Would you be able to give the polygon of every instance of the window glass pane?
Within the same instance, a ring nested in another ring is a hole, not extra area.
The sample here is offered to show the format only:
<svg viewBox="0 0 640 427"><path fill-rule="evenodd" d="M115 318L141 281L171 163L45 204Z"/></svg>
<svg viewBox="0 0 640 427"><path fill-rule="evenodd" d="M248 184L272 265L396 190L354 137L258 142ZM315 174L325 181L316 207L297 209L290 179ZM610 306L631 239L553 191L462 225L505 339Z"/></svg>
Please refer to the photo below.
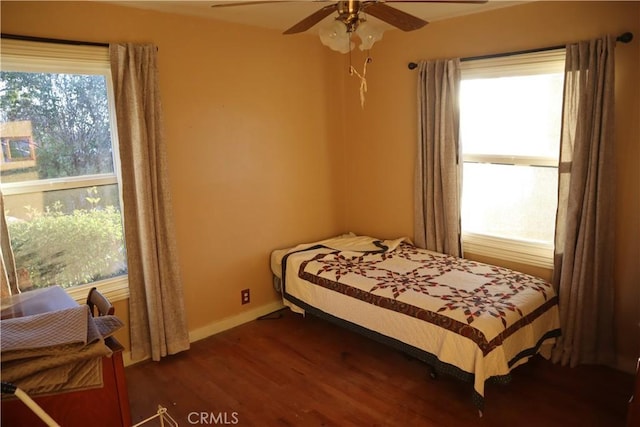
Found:
<svg viewBox="0 0 640 427"><path fill-rule="evenodd" d="M462 226L463 231L514 239L545 242L553 242L557 201L556 193L557 183L557 168L489 164L465 163L463 171Z"/></svg>
<svg viewBox="0 0 640 427"><path fill-rule="evenodd" d="M17 266L20 273L20 285L23 290L33 287L45 287L51 285L68 287L126 274L127 270L123 231L117 184L103 186L5 196L5 212Z"/></svg>
<svg viewBox="0 0 640 427"><path fill-rule="evenodd" d="M559 150L563 80L563 75L559 73L524 76L463 80L461 84L460 102L461 108L461 133L462 149L464 154L490 154L557 158Z"/></svg>
<svg viewBox="0 0 640 427"><path fill-rule="evenodd" d="M0 115L3 158L2 178L4 182L18 182L36 179L61 178L93 174L114 173L106 79L104 75L11 72L3 71L0 75Z"/></svg>

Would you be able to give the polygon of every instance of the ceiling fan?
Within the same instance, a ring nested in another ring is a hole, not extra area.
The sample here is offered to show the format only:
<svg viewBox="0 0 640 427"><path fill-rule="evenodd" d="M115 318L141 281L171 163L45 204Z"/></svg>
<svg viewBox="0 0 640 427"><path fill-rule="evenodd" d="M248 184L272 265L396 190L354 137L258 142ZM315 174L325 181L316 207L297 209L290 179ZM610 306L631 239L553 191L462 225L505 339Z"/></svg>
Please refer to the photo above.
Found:
<svg viewBox="0 0 640 427"><path fill-rule="evenodd" d="M411 31L419 29L426 25L427 21L388 5L385 3L486 3L488 0L343 0L339 1L321 0L312 0L315 2L328 4L300 21L288 29L284 31L284 35L300 33L308 30L333 13L337 12L335 19L328 25L320 27L319 34L322 43L332 49L341 53L350 53L354 46L353 36L355 35L362 41L359 47L362 51L371 49L374 43L382 38L382 29L367 21L368 14L403 31ZM349 56L349 74L357 76L360 80L360 105L364 109L365 95L367 88L366 76L367 65L371 60L368 53L361 74L351 64L351 56ZM261 1L228 2L211 5L213 8L287 2L296 0L265 0Z"/></svg>
<svg viewBox="0 0 640 427"><path fill-rule="evenodd" d="M332 49L344 53L350 52L354 45L350 38L354 34L358 35L362 43L359 49L368 50L377 41L382 38L382 30L366 22L366 15L370 15L403 31L411 31L419 29L426 25L427 21L388 5L385 3L486 3L487 0L352 0L335 1L322 0L313 0L319 3L330 3L300 21L285 31L284 35L300 33L308 30L333 13L337 11L337 16L331 24L320 29L320 38L323 43ZM287 0L266 1L227 2L212 5L213 8L287 2Z"/></svg>

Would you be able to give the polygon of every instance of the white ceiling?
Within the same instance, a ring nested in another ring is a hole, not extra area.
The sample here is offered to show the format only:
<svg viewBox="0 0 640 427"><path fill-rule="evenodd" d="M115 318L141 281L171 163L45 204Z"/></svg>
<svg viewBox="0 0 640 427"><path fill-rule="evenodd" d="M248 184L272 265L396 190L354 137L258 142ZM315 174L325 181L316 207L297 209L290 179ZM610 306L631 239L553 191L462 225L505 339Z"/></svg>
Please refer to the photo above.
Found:
<svg viewBox="0 0 640 427"><path fill-rule="evenodd" d="M284 0L261 4L260 3L250 4L245 0L202 1L183 1L179 0L167 1L140 0L142 1L107 1L123 6L167 12L201 17L284 31L298 22L331 2L320 0L308 0L290 1ZM523 3L523 1L490 0L484 4L423 2L389 3L388 5L416 16L429 22L460 16ZM376 22L386 29L393 27L374 18L368 17L372 22ZM214 5L229 5L234 3L246 3L242 5L238 4L231 7L210 7ZM317 31L318 25L308 31ZM331 17L327 17L324 21L328 21Z"/></svg>

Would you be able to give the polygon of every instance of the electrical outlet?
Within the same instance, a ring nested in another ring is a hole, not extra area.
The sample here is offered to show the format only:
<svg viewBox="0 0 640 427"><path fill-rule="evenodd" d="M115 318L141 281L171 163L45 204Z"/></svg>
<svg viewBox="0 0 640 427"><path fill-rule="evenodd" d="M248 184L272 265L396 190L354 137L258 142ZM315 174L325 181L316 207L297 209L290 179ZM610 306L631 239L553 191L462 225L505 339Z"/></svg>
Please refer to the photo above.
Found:
<svg viewBox="0 0 640 427"><path fill-rule="evenodd" d="M242 305L250 303L250 289L245 289L241 291L241 303Z"/></svg>

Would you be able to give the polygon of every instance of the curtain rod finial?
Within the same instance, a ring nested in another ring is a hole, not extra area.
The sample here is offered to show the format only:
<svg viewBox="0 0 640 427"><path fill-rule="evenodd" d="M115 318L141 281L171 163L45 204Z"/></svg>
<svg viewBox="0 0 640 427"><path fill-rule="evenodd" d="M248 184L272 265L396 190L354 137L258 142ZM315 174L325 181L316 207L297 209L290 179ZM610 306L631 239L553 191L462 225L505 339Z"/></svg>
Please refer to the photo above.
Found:
<svg viewBox="0 0 640 427"><path fill-rule="evenodd" d="M410 62L408 65L408 68L411 70L415 69L416 67L417 69L418 64L414 62Z"/></svg>
<svg viewBox="0 0 640 427"><path fill-rule="evenodd" d="M616 38L616 40L624 43L628 43L632 41L633 39L633 33L629 32L626 32Z"/></svg>

